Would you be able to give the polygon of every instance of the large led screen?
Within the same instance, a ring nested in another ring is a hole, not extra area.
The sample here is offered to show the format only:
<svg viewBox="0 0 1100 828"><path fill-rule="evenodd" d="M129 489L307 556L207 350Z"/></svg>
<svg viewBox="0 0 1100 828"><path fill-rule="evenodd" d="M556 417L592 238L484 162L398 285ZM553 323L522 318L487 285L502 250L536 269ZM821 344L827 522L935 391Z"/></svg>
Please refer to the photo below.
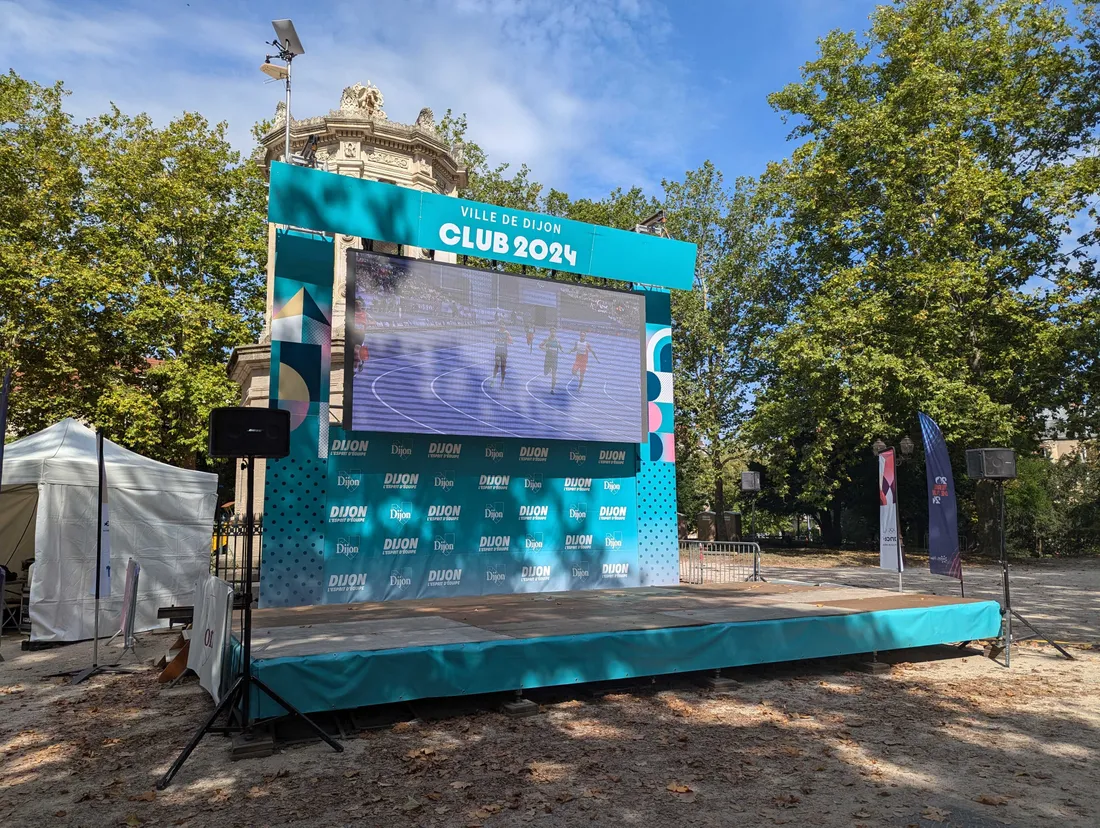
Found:
<svg viewBox="0 0 1100 828"><path fill-rule="evenodd" d="M638 294L351 250L347 259L344 427L350 430L641 443L646 435L644 368L645 299Z"/></svg>

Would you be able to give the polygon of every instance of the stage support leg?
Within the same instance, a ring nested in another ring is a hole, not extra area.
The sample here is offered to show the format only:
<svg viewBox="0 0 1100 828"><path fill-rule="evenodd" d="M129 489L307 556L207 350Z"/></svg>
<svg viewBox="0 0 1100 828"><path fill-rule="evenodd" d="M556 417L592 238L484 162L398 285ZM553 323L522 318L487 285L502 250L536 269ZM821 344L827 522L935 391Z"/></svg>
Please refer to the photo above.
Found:
<svg viewBox="0 0 1100 828"><path fill-rule="evenodd" d="M503 704L501 710L505 715L514 718L523 718L537 715L540 711L539 705L528 699L523 698L522 694L522 690L516 690L514 699Z"/></svg>
<svg viewBox="0 0 1100 828"><path fill-rule="evenodd" d="M701 679L700 684L707 689L716 692L731 692L737 690L742 686L740 682L727 676L722 675L722 669L715 669L711 674L706 676Z"/></svg>
<svg viewBox="0 0 1100 828"><path fill-rule="evenodd" d="M857 665L857 670L866 673L873 675L880 675L888 673L892 670L892 665L879 661L877 651L873 651L869 660L865 660Z"/></svg>

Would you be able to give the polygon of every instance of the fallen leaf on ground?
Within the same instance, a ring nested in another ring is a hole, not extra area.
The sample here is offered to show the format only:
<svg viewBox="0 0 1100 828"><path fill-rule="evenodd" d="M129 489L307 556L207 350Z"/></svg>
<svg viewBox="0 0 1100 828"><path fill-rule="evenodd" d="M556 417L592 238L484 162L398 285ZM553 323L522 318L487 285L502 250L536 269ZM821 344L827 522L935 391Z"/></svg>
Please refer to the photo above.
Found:
<svg viewBox="0 0 1100 828"><path fill-rule="evenodd" d="M1007 801L1005 797L989 794L981 794L974 800L981 804L993 806L998 806L1006 804Z"/></svg>
<svg viewBox="0 0 1100 828"><path fill-rule="evenodd" d="M945 810L931 806L927 806L921 811L921 816L929 820L936 822L944 822L950 815L950 811Z"/></svg>
<svg viewBox="0 0 1100 828"><path fill-rule="evenodd" d="M414 797L409 797L401 807L401 810L408 812L414 811L420 808L424 804Z"/></svg>
<svg viewBox="0 0 1100 828"><path fill-rule="evenodd" d="M140 794L128 797L130 801L154 801L156 798L156 793L153 789Z"/></svg>
<svg viewBox="0 0 1100 828"><path fill-rule="evenodd" d="M456 781L449 784L452 789L463 789L471 787L473 783L466 781Z"/></svg>

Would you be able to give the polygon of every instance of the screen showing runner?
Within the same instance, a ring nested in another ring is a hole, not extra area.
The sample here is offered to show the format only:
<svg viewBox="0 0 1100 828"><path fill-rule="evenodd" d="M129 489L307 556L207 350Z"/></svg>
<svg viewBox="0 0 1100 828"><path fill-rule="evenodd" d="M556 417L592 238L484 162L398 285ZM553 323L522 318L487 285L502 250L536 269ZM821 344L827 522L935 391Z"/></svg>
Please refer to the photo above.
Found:
<svg viewBox="0 0 1100 828"><path fill-rule="evenodd" d="M346 300L344 428L355 431L382 431L638 443L646 438L646 406L644 396L645 303L642 295L354 250L349 252Z"/></svg>

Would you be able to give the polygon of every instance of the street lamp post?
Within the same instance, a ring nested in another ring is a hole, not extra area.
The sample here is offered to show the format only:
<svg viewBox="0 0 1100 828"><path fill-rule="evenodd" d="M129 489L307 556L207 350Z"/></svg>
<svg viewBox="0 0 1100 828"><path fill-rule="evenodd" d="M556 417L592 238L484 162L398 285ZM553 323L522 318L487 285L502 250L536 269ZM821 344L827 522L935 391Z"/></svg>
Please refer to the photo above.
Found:
<svg viewBox="0 0 1100 828"><path fill-rule="evenodd" d="M293 163L290 150L291 110L291 67L293 58L304 53L304 49L290 18L271 21L277 37L269 45L275 46L278 51L273 55L268 55L260 70L276 80L285 80L285 112L284 163ZM286 66L278 66L270 62L272 57L282 60Z"/></svg>

